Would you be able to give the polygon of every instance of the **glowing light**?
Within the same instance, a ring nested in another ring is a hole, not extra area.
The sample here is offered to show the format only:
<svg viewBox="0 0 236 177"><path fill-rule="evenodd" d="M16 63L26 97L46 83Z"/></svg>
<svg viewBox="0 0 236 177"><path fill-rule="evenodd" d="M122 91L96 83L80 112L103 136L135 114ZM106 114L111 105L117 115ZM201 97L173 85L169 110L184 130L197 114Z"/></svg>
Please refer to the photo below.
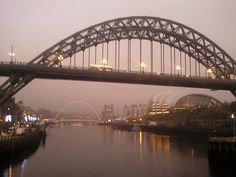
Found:
<svg viewBox="0 0 236 177"><path fill-rule="evenodd" d="M182 69L181 68L178 64L176 67L177 72L178 71Z"/></svg>
<svg viewBox="0 0 236 177"><path fill-rule="evenodd" d="M212 73L212 71L209 67L209 69L207 69L207 73Z"/></svg>
<svg viewBox="0 0 236 177"><path fill-rule="evenodd" d="M14 52L10 52L9 55L10 56L12 57L16 55L15 54Z"/></svg>
<svg viewBox="0 0 236 177"><path fill-rule="evenodd" d="M104 65L107 65L108 63L106 59L104 58L102 61L103 66Z"/></svg>
<svg viewBox="0 0 236 177"><path fill-rule="evenodd" d="M10 115L6 115L5 120L7 122L12 122L12 116Z"/></svg>
<svg viewBox="0 0 236 177"><path fill-rule="evenodd" d="M64 58L62 55L59 55L58 58L58 60L62 61Z"/></svg>
<svg viewBox="0 0 236 177"><path fill-rule="evenodd" d="M141 64L142 69L143 68L147 66L146 65L143 61Z"/></svg>
<svg viewBox="0 0 236 177"><path fill-rule="evenodd" d="M27 123L28 119L27 115L24 116L24 117L24 118Z"/></svg>

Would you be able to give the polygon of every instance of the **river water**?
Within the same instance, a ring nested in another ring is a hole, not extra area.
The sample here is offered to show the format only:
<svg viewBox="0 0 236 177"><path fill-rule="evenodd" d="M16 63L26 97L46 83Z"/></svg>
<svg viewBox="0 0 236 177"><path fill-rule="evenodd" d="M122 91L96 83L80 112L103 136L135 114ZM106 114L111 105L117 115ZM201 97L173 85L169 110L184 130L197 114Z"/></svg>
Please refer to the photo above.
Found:
<svg viewBox="0 0 236 177"><path fill-rule="evenodd" d="M145 132L137 132L117 130L110 127L86 125L77 124L73 126L69 125L63 126L59 126L49 129L46 139L33 154L20 160L19 162L4 168L0 165L0 172L2 176L7 177L211 177L210 171L208 166L207 151L207 141L189 137L190 138L163 136Z"/></svg>

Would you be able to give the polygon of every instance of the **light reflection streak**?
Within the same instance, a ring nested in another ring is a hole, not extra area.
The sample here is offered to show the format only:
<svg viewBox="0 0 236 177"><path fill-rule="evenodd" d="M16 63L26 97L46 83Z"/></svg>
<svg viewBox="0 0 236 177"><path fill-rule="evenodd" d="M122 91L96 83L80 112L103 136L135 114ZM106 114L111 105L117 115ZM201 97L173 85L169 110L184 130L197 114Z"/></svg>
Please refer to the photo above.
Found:
<svg viewBox="0 0 236 177"><path fill-rule="evenodd" d="M10 164L9 168L4 171L3 177L12 177L12 166Z"/></svg>
<svg viewBox="0 0 236 177"><path fill-rule="evenodd" d="M27 159L24 159L24 160L21 165L21 177L24 177L24 173L27 165Z"/></svg>
<svg viewBox="0 0 236 177"><path fill-rule="evenodd" d="M139 152L140 166L143 167L143 135L141 130L139 133Z"/></svg>

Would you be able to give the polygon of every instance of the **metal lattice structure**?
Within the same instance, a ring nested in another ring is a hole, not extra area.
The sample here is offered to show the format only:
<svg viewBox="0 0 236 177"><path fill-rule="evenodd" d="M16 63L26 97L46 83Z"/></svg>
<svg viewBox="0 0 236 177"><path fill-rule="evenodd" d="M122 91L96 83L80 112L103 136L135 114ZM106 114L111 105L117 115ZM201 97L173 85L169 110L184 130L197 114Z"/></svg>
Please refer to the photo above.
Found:
<svg viewBox="0 0 236 177"><path fill-rule="evenodd" d="M103 22L80 31L59 42L45 51L29 62L29 64L38 64L48 66L55 66L60 62L57 57L61 56L65 59L70 59L75 54L81 51L84 51L88 48L104 43L108 43L112 41L130 40L133 39L154 41L164 45L164 44L170 46L170 48L176 49L194 59L199 63L212 71L215 77L221 79L229 80L231 75L236 75L236 61L219 46L207 37L193 29L180 23L174 21L156 17L138 16L131 17L128 17L115 19ZM1 92L5 99L10 97L16 93L35 77L32 75L12 75L7 81L0 86Z"/></svg>
<svg viewBox="0 0 236 177"><path fill-rule="evenodd" d="M78 32L61 41L45 51L35 58L29 63L36 63L40 64L53 65L57 64L57 59L59 55L63 55L64 58L69 57L76 53L92 46L96 46L101 43L107 43L114 40L133 39L137 39L155 41L171 46L187 54L192 57L200 63L208 68L211 68L214 73L217 77L223 77L229 80L229 75L235 73L235 68L236 64L235 60L220 47L211 40L202 34L191 28L179 23L173 21L155 17L129 17L125 18L121 18L108 21L92 26L84 30Z"/></svg>

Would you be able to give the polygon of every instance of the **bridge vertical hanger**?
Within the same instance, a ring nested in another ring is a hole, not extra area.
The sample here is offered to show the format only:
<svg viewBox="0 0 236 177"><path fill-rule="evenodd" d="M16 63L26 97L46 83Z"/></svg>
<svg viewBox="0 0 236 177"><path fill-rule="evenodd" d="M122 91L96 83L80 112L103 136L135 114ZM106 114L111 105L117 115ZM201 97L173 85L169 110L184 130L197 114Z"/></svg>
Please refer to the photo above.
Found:
<svg viewBox="0 0 236 177"><path fill-rule="evenodd" d="M198 66L199 74L199 78L201 76L201 72L200 67L200 65L201 67L200 62L198 62Z"/></svg>
<svg viewBox="0 0 236 177"><path fill-rule="evenodd" d="M172 75L173 74L173 70L172 65L173 64L172 59L172 47L170 45L170 74Z"/></svg>
<svg viewBox="0 0 236 177"><path fill-rule="evenodd" d="M185 66L184 69L185 67L185 76L187 76L187 70L186 72L187 68L187 62L186 55L188 54L184 53Z"/></svg>
<svg viewBox="0 0 236 177"><path fill-rule="evenodd" d="M90 48L89 46L88 53L88 68L89 68L91 63L90 62Z"/></svg>
<svg viewBox="0 0 236 177"><path fill-rule="evenodd" d="M180 75L182 75L182 69L183 71L182 62L182 52L180 50Z"/></svg>
<svg viewBox="0 0 236 177"><path fill-rule="evenodd" d="M192 63L191 56L189 56L189 76L192 76Z"/></svg>
<svg viewBox="0 0 236 177"><path fill-rule="evenodd" d="M70 64L69 62L70 65L69 66L71 67L71 59L72 61L71 57L73 56L70 56Z"/></svg>
<svg viewBox="0 0 236 177"><path fill-rule="evenodd" d="M151 65L150 63L151 67L151 74L153 74L153 42L154 41L150 40L150 55L151 63L150 61Z"/></svg>
<svg viewBox="0 0 236 177"><path fill-rule="evenodd" d="M107 54L106 59L108 65L109 59L109 42L108 41L106 42L107 46Z"/></svg>
<svg viewBox="0 0 236 177"><path fill-rule="evenodd" d="M117 69L117 41L115 41L115 72Z"/></svg>
<svg viewBox="0 0 236 177"><path fill-rule="evenodd" d="M102 61L104 58L104 43L102 43Z"/></svg>
<svg viewBox="0 0 236 177"><path fill-rule="evenodd" d="M127 69L130 73L131 71L131 39L128 39L128 58L127 56L128 60L127 65Z"/></svg>
<svg viewBox="0 0 236 177"><path fill-rule="evenodd" d="M176 52L174 47L174 76L176 73Z"/></svg>
<svg viewBox="0 0 236 177"><path fill-rule="evenodd" d="M162 66L162 60L163 62L162 58L163 56L162 51L163 53L162 48L162 43L160 43L160 69L161 69L160 73L162 74L163 73Z"/></svg>
<svg viewBox="0 0 236 177"><path fill-rule="evenodd" d="M97 43L95 46L95 64L97 64Z"/></svg>
<svg viewBox="0 0 236 177"><path fill-rule="evenodd" d="M77 60L76 55L78 53L75 53L74 56L74 67L76 67L76 58Z"/></svg>
<svg viewBox="0 0 236 177"><path fill-rule="evenodd" d="M85 50L83 48L82 53L82 67L84 70L85 60L85 53L84 52Z"/></svg>
<svg viewBox="0 0 236 177"><path fill-rule="evenodd" d="M120 71L120 40L118 38L118 71Z"/></svg>
<svg viewBox="0 0 236 177"><path fill-rule="evenodd" d="M195 77L197 77L197 60L195 60Z"/></svg>
<svg viewBox="0 0 236 177"><path fill-rule="evenodd" d="M142 65L141 67L142 61L142 41L143 40L139 39L140 43L140 61L139 65L140 69L140 74L142 71Z"/></svg>
<svg viewBox="0 0 236 177"><path fill-rule="evenodd" d="M163 60L163 67L162 65L163 69L162 70L165 75L165 47L164 43L162 44L163 50L163 54L162 52L163 56L162 58Z"/></svg>

